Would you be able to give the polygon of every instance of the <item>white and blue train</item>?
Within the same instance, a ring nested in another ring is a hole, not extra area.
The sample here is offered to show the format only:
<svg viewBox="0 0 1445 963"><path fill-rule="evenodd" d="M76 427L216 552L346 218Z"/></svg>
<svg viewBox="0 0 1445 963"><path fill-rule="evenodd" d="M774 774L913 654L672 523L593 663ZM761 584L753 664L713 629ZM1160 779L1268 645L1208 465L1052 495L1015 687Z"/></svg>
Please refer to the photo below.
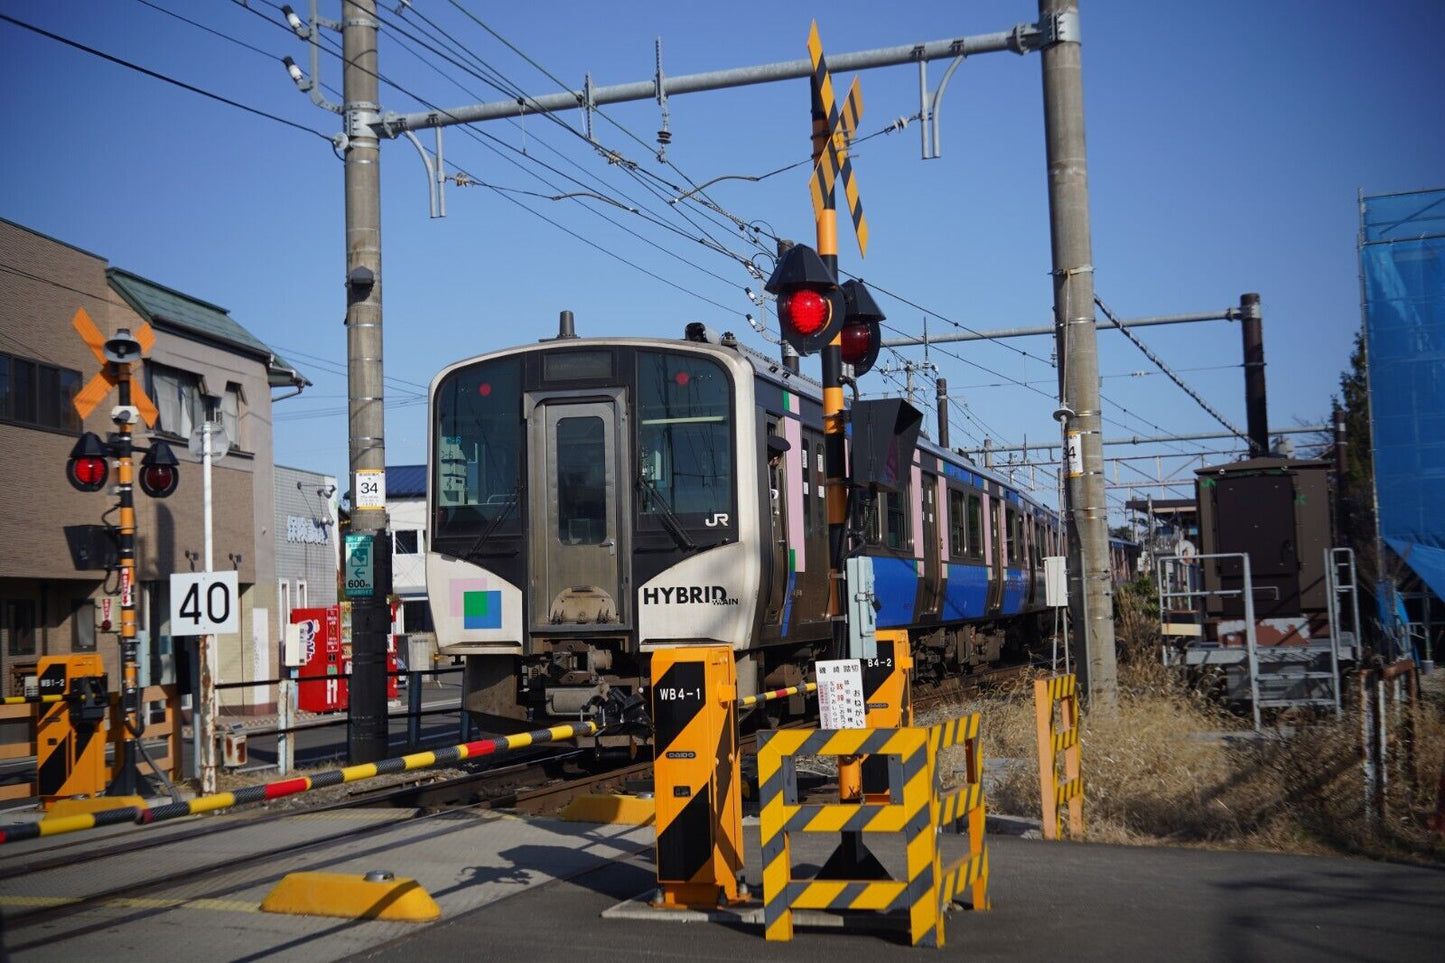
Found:
<svg viewBox="0 0 1445 963"><path fill-rule="evenodd" d="M464 704L489 732L594 714L646 693L649 652L662 645L723 644L736 650L741 692L797 684L832 643L822 392L817 384L725 337L708 339L693 326L684 340L560 337L461 361L442 370L430 385L427 584L440 653L466 657ZM1060 552L1058 517L992 472L922 439L898 494L880 494L857 539L874 561L879 627L909 629L917 679L937 678L997 662L1006 644L1034 639L1044 607L1043 557Z"/></svg>

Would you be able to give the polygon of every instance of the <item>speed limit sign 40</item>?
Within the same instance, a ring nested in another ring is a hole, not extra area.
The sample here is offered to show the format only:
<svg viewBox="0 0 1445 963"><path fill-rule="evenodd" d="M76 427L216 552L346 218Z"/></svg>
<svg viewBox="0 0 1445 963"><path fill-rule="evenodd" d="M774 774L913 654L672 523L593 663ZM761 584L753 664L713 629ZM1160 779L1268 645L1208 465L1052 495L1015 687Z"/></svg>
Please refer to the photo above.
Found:
<svg viewBox="0 0 1445 963"><path fill-rule="evenodd" d="M173 574L170 579L170 623L172 636L232 634L239 631L239 601L237 572Z"/></svg>

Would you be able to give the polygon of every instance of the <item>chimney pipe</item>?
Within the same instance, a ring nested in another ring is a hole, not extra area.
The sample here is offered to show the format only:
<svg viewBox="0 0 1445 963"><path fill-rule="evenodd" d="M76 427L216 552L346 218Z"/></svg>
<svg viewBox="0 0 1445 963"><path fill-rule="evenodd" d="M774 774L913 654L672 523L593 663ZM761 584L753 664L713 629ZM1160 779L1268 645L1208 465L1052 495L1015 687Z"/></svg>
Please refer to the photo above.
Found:
<svg viewBox="0 0 1445 963"><path fill-rule="evenodd" d="M568 310L564 310L560 312L557 340L575 339L578 337L575 331L573 311Z"/></svg>
<svg viewBox="0 0 1445 963"><path fill-rule="evenodd" d="M1260 295L1256 293L1247 293L1240 296L1242 323L1247 425L1251 457L1266 457L1270 451L1267 411L1267 400Z"/></svg>
<svg viewBox="0 0 1445 963"><path fill-rule="evenodd" d="M938 443L945 451L949 450L950 444L947 402L947 384L945 378L937 378L936 383L936 403L938 423Z"/></svg>

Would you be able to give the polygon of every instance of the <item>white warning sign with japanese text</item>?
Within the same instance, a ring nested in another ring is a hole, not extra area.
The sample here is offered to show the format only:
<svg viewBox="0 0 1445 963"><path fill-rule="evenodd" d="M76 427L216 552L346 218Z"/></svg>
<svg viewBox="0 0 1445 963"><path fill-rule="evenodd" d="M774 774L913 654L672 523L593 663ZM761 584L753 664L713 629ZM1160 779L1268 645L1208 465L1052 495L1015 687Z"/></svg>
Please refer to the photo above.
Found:
<svg viewBox="0 0 1445 963"><path fill-rule="evenodd" d="M866 728L866 707L864 699L861 662L857 659L820 661L815 663L820 711L820 729L839 729Z"/></svg>

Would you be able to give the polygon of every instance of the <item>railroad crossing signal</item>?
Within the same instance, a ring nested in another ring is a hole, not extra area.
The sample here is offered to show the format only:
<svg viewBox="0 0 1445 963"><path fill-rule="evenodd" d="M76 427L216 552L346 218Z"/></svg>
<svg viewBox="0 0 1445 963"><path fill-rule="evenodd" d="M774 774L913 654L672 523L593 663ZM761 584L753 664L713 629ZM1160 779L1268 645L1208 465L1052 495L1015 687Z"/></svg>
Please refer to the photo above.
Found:
<svg viewBox="0 0 1445 963"><path fill-rule="evenodd" d="M855 76L841 111L837 103L815 20L811 25L808 46L814 73L814 84L827 120L826 142L821 151L810 182L815 217L822 218L828 196L832 193L836 180L841 177L861 257L865 256L869 233L858 187L847 149L863 111L860 83Z"/></svg>
<svg viewBox="0 0 1445 963"><path fill-rule="evenodd" d="M792 246L779 261L764 290L777 296L781 334L800 356L808 356L829 344L841 329L846 311L844 296L832 273L814 249L806 245L798 244Z"/></svg>
<svg viewBox="0 0 1445 963"><path fill-rule="evenodd" d="M139 345L139 351L134 359L110 356L106 350L108 342L83 308L79 308L72 320L72 326L91 350L101 367L99 373L92 377L74 399L75 409L84 420L120 381L113 367L122 363L129 364L149 353L154 343L155 335L149 324L142 322L132 336ZM131 401L148 427L153 426L158 416L157 408L139 384L132 381L130 390Z"/></svg>

